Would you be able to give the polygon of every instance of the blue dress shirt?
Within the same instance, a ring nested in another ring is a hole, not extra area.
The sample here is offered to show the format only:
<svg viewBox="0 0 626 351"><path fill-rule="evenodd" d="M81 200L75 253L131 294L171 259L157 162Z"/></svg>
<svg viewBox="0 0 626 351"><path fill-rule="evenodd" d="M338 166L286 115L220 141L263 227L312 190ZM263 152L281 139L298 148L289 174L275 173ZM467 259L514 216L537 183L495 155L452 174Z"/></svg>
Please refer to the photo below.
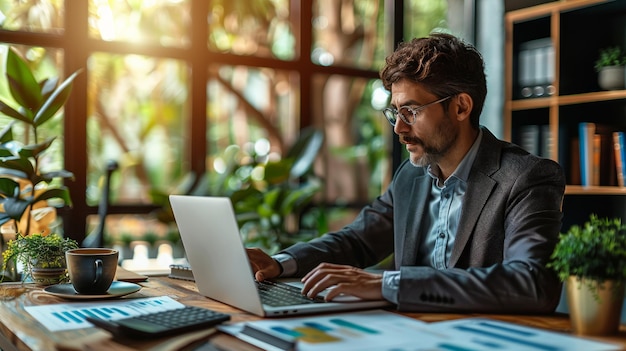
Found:
<svg viewBox="0 0 626 351"><path fill-rule="evenodd" d="M467 186L467 179L472 165L476 156L482 136L482 128L472 146L450 177L442 182L439 169L436 165L428 167L428 172L432 179L431 194L429 204L429 211L420 231L429 235L421 236L421 243L418 256L422 260L417 264L425 266L430 266L437 269L446 269L450 257L462 210L462 202ZM384 271L382 293L389 302L396 303L400 278L400 271ZM281 265L282 271L281 276L287 277L293 275L297 270L297 262L287 253L282 253L272 256Z"/></svg>

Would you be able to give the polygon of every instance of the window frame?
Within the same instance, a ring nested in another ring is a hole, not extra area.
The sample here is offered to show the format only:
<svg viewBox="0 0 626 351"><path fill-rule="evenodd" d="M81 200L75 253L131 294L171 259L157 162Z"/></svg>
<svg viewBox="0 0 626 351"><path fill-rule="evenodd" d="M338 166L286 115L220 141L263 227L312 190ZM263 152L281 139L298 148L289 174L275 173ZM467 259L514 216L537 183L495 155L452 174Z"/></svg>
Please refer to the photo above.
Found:
<svg viewBox="0 0 626 351"><path fill-rule="evenodd" d="M184 151L190 156L190 171L200 175L206 171L205 159L208 152L206 139L208 126L206 117L208 64L238 65L296 71L299 75L300 100L299 104L300 128L311 126L312 95L313 77L321 74L374 79L378 79L378 71L338 66L321 66L312 62L309 50L312 46L313 35L311 26L301 25L293 28L296 45L295 60L287 61L271 58L242 56L212 52L207 45L208 30L207 15L210 9L210 0L191 0L191 45L187 47L164 47L125 42L110 42L90 38L88 27L88 1L65 0L65 29L59 34L54 34L0 30L4 43L58 48L64 51L64 73L86 68L89 56L95 52L104 52L112 54L134 54L162 58L173 58L186 62L193 73L190 77L191 100L190 105L190 125L186 126L190 134ZM74 88L64 111L64 153L65 169L71 170L75 176L75 180L66 182L73 200L73 208L60 208L59 213L63 219L64 235L82 242L86 234L88 216L98 214L98 206L88 206L86 193L87 183L87 74L80 74L74 82ZM403 40L404 30L403 9L405 5L404 0L384 0L384 9L388 24L390 38L386 51L390 52ZM298 0L290 0L291 14L294 23L312 23L313 10L310 2ZM157 205L124 205L108 204L108 214L147 214L156 209ZM392 132L392 172L398 167L403 157L403 150ZM359 207L363 204L352 204Z"/></svg>

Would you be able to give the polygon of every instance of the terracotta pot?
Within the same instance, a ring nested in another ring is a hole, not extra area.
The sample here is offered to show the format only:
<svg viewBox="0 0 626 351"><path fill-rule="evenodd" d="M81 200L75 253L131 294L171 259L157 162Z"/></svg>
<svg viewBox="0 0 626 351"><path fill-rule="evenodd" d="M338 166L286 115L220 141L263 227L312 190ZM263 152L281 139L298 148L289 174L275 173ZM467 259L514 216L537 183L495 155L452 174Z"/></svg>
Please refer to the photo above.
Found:
<svg viewBox="0 0 626 351"><path fill-rule="evenodd" d="M568 279L566 288L567 294L567 300L570 316L571 325L575 334L592 336L609 335L616 334L619 328L622 308L624 297L624 283L616 281L606 281L600 286L593 280L579 279L573 276Z"/></svg>

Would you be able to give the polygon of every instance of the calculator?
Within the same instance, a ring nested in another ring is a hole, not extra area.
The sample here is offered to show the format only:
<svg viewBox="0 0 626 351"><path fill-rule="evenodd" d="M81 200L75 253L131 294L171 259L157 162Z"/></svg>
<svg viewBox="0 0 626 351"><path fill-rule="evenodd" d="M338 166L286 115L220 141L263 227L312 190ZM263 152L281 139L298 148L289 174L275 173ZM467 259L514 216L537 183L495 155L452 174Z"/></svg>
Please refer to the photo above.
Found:
<svg viewBox="0 0 626 351"><path fill-rule="evenodd" d="M132 337L140 337L161 336L181 333L211 327L230 320L230 315L209 309L193 306L185 306L185 307L146 314L112 321L107 321L102 319L91 317L86 317L87 321L116 335Z"/></svg>

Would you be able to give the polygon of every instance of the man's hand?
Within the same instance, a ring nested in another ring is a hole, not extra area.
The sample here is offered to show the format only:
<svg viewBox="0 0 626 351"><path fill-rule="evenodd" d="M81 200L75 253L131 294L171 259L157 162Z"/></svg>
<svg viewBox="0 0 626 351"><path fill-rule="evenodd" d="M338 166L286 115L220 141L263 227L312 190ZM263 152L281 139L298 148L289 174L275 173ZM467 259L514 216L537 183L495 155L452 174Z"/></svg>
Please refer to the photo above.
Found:
<svg viewBox="0 0 626 351"><path fill-rule="evenodd" d="M302 293L310 298L314 297L327 288L331 287L325 297L325 301L330 301L341 294L345 294L355 296L367 300L375 300L382 299L382 275L367 272L361 269L350 266L326 263L322 263L315 268L302 278L303 288Z"/></svg>
<svg viewBox="0 0 626 351"><path fill-rule="evenodd" d="M259 248L247 248L246 251L254 274L256 281L262 281L268 279L274 278L279 276L281 272L281 268L278 262L277 262L271 257Z"/></svg>

